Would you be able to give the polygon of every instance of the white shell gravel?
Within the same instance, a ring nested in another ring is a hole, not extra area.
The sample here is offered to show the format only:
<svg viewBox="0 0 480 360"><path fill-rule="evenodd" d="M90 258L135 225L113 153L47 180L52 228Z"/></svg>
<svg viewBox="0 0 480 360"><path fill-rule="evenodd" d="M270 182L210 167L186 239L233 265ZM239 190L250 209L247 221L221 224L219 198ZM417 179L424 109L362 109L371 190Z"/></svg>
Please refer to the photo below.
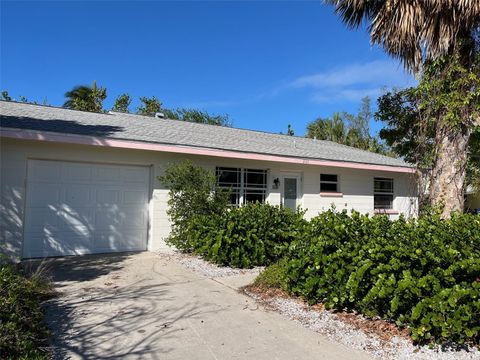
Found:
<svg viewBox="0 0 480 360"><path fill-rule="evenodd" d="M203 276L210 278L215 278L232 276L236 276L246 274L259 274L265 267L257 267L250 269L238 269L229 267L219 266L204 260L201 257L182 253L175 251L167 254L165 253L160 253L161 256L168 256L172 260L178 262L187 268Z"/></svg>

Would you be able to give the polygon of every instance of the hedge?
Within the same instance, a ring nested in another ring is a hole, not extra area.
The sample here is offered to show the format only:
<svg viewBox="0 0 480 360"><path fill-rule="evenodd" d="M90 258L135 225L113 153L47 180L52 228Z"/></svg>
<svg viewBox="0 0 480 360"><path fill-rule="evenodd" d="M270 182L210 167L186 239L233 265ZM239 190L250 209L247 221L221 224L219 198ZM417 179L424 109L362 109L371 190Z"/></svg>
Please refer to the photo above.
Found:
<svg viewBox="0 0 480 360"><path fill-rule="evenodd" d="M47 359L51 357L47 350L49 333L44 321L44 315L40 303L53 294L48 280L39 272L28 276L16 265L4 262L0 258L0 358L5 359Z"/></svg>
<svg viewBox="0 0 480 360"><path fill-rule="evenodd" d="M220 214L207 216L203 215L195 217L190 223L186 242L193 252L215 263L234 267L249 268L255 266L268 265L280 259L288 249L288 245L294 240L302 236L308 223L304 218L304 213L296 211L283 207L257 203L250 203L244 206L227 210Z"/></svg>
<svg viewBox="0 0 480 360"><path fill-rule="evenodd" d="M396 221L391 221L385 216L371 217L354 212L350 215L345 211L340 213L330 210L312 219L307 231L290 244L286 263L286 287L289 292L303 297L310 303L323 302L327 308L354 310L369 316L379 316L410 328L412 337L416 341L431 340L479 343L480 323L480 217L473 215L453 215L451 219L445 220L434 214L408 220L402 217Z"/></svg>

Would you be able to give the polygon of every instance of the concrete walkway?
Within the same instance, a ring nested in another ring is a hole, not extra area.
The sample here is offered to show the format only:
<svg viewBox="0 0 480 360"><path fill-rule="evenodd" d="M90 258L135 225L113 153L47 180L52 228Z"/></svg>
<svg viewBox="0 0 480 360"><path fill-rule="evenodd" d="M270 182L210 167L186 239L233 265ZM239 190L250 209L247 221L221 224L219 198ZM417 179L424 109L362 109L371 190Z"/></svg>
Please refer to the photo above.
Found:
<svg viewBox="0 0 480 360"><path fill-rule="evenodd" d="M153 253L146 252L135 254L67 258L51 262L56 288L63 294L47 304L47 320L53 331L56 358L65 359L223 359L368 359L367 355L335 343L275 313L264 310L251 299L237 292L235 287L245 282L238 278L208 279L192 272L181 265Z"/></svg>

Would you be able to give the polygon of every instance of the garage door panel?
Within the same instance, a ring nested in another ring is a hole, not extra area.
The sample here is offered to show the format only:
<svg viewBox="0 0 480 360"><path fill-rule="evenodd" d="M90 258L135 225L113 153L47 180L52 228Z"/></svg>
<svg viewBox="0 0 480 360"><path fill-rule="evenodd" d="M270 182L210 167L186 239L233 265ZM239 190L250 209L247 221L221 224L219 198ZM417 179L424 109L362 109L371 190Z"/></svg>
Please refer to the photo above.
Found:
<svg viewBox="0 0 480 360"><path fill-rule="evenodd" d="M94 206L95 204L92 194L93 190L90 184L77 184L67 183L62 185L65 189L64 204L68 205L74 208L77 206Z"/></svg>
<svg viewBox="0 0 480 360"><path fill-rule="evenodd" d="M142 245L139 241L139 238L146 236L146 230L130 229L122 233L123 241L126 247L130 250L136 250L140 249Z"/></svg>
<svg viewBox="0 0 480 360"><path fill-rule="evenodd" d="M29 164L24 245L24 257L54 256L136 250L146 250L148 219L149 168L143 167L31 160ZM54 177L47 175L51 173L59 175Z"/></svg>
<svg viewBox="0 0 480 360"><path fill-rule="evenodd" d="M126 204L132 205L133 204L138 204L145 203L147 199L147 194L145 191L139 190L127 190L123 192L123 203Z"/></svg>
<svg viewBox="0 0 480 360"><path fill-rule="evenodd" d="M27 192L33 206L47 207L51 206L56 207L60 203L61 199L61 189L58 185L49 183L30 183Z"/></svg>
<svg viewBox="0 0 480 360"><path fill-rule="evenodd" d="M43 162L37 162L31 163L30 173L34 176L31 177L38 181L55 181L61 178L61 165L55 162L45 161Z"/></svg>
<svg viewBox="0 0 480 360"><path fill-rule="evenodd" d="M118 204L121 200L121 194L122 188L120 187L112 187L108 188L102 187L96 188L95 201L98 206L100 206L114 204Z"/></svg>
<svg viewBox="0 0 480 360"><path fill-rule="evenodd" d="M57 215L58 223L60 228L66 230L74 228L82 228L93 229L94 220L95 216L95 210L90 207L79 207L73 208L70 206L64 205L58 210Z"/></svg>
<svg viewBox="0 0 480 360"><path fill-rule="evenodd" d="M121 177L121 169L118 169L118 167L108 166L97 166L97 167L94 172L95 173L95 177L98 181L103 182L112 183L118 183Z"/></svg>
<svg viewBox="0 0 480 360"><path fill-rule="evenodd" d="M93 170L91 165L84 164L80 164L67 164L62 167L62 179L68 182L90 182L92 179L92 174Z"/></svg>
<svg viewBox="0 0 480 360"><path fill-rule="evenodd" d="M148 170L143 168L135 169L131 168L133 169L126 169L123 174L123 178L125 182L128 182L133 184L136 183L141 185L145 185L146 181L148 181Z"/></svg>
<svg viewBox="0 0 480 360"><path fill-rule="evenodd" d="M146 232L142 230L137 231L128 231L119 232L103 231L105 232L99 231L94 235L95 248L101 250L102 252L115 251L125 251L144 250L144 245L141 239L146 236Z"/></svg>
<svg viewBox="0 0 480 360"><path fill-rule="evenodd" d="M61 227L59 220L56 209L54 210L48 207L40 207L36 208L32 208L28 210L27 217L31 219L27 225L26 223L25 232L34 232L41 233L47 229L48 231L59 230Z"/></svg>
<svg viewBox="0 0 480 360"><path fill-rule="evenodd" d="M136 228L144 228L147 224L147 220L148 214L145 212L137 212L133 210L128 210L123 213L124 223L122 223L126 226Z"/></svg>
<svg viewBox="0 0 480 360"><path fill-rule="evenodd" d="M115 230L119 229L123 222L123 219L125 216L123 212L115 211L109 211L107 208L106 211L98 212L95 215L95 229L100 230Z"/></svg>
<svg viewBox="0 0 480 360"><path fill-rule="evenodd" d="M91 242L86 240L84 236L77 236L75 233L61 232L59 233L45 234L30 234L25 248L24 257L43 257L52 256L73 255L77 255L91 253ZM70 241L66 242L62 241L65 236L69 237Z"/></svg>

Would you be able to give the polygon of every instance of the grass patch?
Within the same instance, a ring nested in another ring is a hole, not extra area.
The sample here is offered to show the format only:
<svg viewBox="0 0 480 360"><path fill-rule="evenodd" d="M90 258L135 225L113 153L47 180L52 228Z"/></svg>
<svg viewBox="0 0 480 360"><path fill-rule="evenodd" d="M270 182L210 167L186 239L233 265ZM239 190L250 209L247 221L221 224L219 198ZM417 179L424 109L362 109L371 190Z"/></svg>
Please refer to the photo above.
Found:
<svg viewBox="0 0 480 360"><path fill-rule="evenodd" d="M0 261L0 357L4 359L47 359L51 356L48 351L48 342L49 334L48 329L44 322L44 314L40 304L46 299L52 297L54 293L50 281L46 275L44 267L40 266L34 271L29 271L15 264Z"/></svg>

